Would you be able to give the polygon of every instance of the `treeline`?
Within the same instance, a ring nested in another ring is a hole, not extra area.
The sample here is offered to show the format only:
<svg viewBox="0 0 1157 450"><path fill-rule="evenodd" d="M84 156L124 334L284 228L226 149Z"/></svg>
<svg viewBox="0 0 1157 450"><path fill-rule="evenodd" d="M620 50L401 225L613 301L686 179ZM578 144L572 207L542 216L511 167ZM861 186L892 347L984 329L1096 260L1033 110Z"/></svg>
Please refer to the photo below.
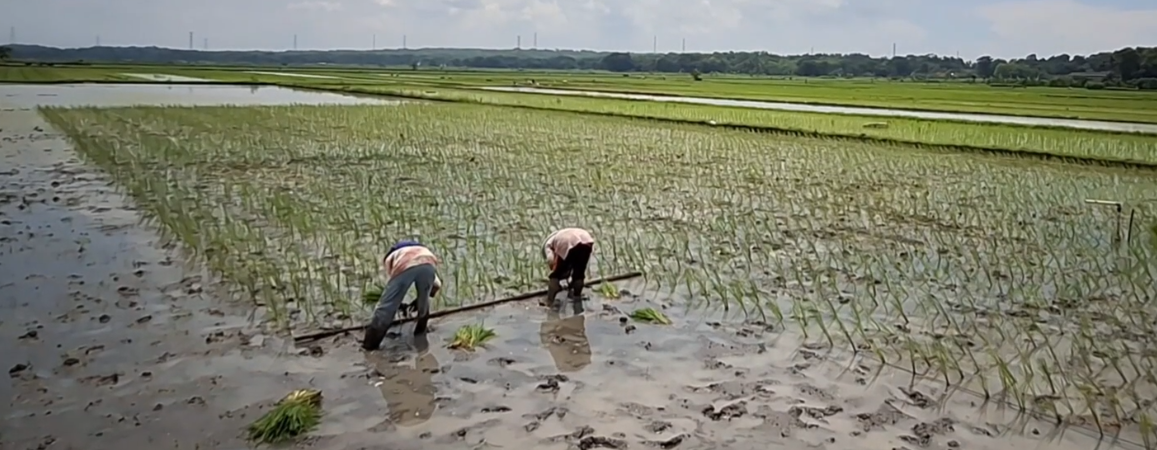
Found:
<svg viewBox="0 0 1157 450"><path fill-rule="evenodd" d="M171 63L241 65L306 65L409 66L415 69L449 67L504 69L581 70L606 70L616 72L658 72L695 74L724 73L779 76L876 77L906 78L977 79L1020 82L1026 84L1086 83L1090 81L1109 84L1138 83L1157 78L1157 48L1128 48L1089 55L1029 56L1008 60L985 57L970 62L957 57L930 55L915 55L881 58L860 54L777 55L765 52L739 52L640 54L558 50L514 50L454 49L290 51L205 51L147 47L95 47L67 49L32 45L13 45L10 57L21 61Z"/></svg>

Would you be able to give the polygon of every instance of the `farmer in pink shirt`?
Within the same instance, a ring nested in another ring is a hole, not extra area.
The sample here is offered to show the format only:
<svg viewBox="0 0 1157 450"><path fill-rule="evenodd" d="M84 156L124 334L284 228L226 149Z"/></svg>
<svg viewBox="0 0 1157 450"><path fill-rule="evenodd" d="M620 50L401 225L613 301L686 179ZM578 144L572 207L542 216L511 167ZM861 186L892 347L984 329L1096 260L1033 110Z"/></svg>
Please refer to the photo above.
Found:
<svg viewBox="0 0 1157 450"><path fill-rule="evenodd" d="M388 280L378 304L373 313L371 323L367 326L362 346L367 351L377 350L394 320L410 287L414 286L417 291L416 307L418 319L413 333L421 334L426 332L430 307L430 298L436 296L441 287L441 281L437 274L438 259L430 249L414 241L401 241L390 249L382 261L382 269Z"/></svg>
<svg viewBox="0 0 1157 450"><path fill-rule="evenodd" d="M593 251L594 239L588 231L580 228L565 228L556 231L549 235L544 244L544 253L550 273L547 300L548 304L553 304L556 296L561 290L561 280L569 277L570 300L580 300L584 285L586 271Z"/></svg>

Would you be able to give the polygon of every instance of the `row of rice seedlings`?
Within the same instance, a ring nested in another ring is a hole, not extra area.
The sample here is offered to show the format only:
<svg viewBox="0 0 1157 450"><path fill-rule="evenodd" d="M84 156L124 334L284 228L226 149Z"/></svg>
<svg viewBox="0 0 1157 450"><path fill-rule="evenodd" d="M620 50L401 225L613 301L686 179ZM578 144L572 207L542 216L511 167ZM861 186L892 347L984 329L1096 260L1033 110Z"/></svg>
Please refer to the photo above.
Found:
<svg viewBox="0 0 1157 450"><path fill-rule="evenodd" d="M764 127L841 136L867 136L917 143L1010 150L1024 150L1067 156L1157 163L1157 136L1149 135L991 124L963 123L895 118L877 118L830 114L789 112L747 108L581 97L471 90L439 89L435 90L361 86L355 89L443 100L453 100L494 105L521 106L547 109L708 123ZM872 127L868 124L886 122L887 127Z"/></svg>
<svg viewBox="0 0 1157 450"><path fill-rule="evenodd" d="M92 148L104 148L138 172L121 178L138 197L151 197L148 187L179 176L212 182L174 183L169 217L184 242L216 261L214 269L255 289L276 284L328 318L360 312L358 294L376 281L379 255L395 238L418 237L442 255L446 303L476 301L539 285L543 274L538 245L549 230L572 223L593 229L599 240L595 272L643 269L651 299L726 310L795 328L808 338L862 352L958 389L1052 414L1060 422L1091 422L1108 429L1151 424L1154 355L1144 349L1153 341L1151 300L1157 298L1153 254L1141 229L1126 246L1114 245L1113 215L1081 205L1084 198L1144 199L1157 185L1149 174L965 155L933 155L897 148L588 117L463 105L405 105L396 107L193 108L55 112ZM1152 206L1138 204L1140 217L1155 217ZM279 132L288 119L299 132Z"/></svg>

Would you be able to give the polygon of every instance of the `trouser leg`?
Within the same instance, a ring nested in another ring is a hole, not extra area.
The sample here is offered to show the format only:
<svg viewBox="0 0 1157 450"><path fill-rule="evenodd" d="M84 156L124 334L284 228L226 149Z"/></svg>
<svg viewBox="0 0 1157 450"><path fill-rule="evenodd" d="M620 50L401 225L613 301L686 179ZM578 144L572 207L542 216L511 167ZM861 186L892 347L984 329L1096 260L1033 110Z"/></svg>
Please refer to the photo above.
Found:
<svg viewBox="0 0 1157 450"><path fill-rule="evenodd" d="M370 323L366 328L363 344L363 348L367 350L375 350L379 348L388 330L392 324L408 290L415 282L415 278L411 268L392 278L388 282L373 313Z"/></svg>
<svg viewBox="0 0 1157 450"><path fill-rule="evenodd" d="M585 276L593 248L588 245L580 245L572 249L568 254L569 265L571 270L569 286L571 298L578 299L581 297L585 282Z"/></svg>
<svg viewBox="0 0 1157 450"><path fill-rule="evenodd" d="M430 310L430 295L437 275L436 268L432 265L423 265L412 268L416 271L415 276L415 285L417 290L416 311L417 319L414 330L414 334L424 334L427 329Z"/></svg>
<svg viewBox="0 0 1157 450"><path fill-rule="evenodd" d="M546 305L551 306L553 305L558 294L562 290L561 285L561 278L555 278L552 276L549 280L548 288L545 303Z"/></svg>

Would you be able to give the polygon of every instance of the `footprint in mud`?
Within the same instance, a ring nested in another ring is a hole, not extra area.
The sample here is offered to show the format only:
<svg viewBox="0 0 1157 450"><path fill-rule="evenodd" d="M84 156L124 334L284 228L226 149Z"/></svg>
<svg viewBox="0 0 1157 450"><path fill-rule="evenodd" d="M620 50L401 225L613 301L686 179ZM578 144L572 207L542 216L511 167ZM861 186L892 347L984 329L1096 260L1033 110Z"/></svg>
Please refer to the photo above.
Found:
<svg viewBox="0 0 1157 450"><path fill-rule="evenodd" d="M936 402L921 392L913 389L908 389L900 386L900 391L906 396L909 403L919 408L924 409L935 407L938 406Z"/></svg>
<svg viewBox="0 0 1157 450"><path fill-rule="evenodd" d="M586 450L598 448L619 449L627 449L627 442L621 438L612 438L594 435L595 431L591 426L581 426L573 432L568 434L554 437L547 440L550 442L566 442L575 447L581 450Z"/></svg>
<svg viewBox="0 0 1157 450"><path fill-rule="evenodd" d="M954 427L955 423L951 418L942 418L932 422L922 422L915 425L911 428L912 435L904 435L899 437L904 442L922 447L928 447L931 443L934 436L941 435L955 431Z"/></svg>
<svg viewBox="0 0 1157 450"><path fill-rule="evenodd" d="M879 407L877 411L872 413L862 413L855 415L856 419L860 422L864 432L868 432L874 429L882 430L887 426L895 425L902 421L914 418L902 412L894 406L889 403L885 403Z"/></svg>
<svg viewBox="0 0 1157 450"><path fill-rule="evenodd" d="M569 410L564 407L552 407L544 411L534 414L525 414L521 417L532 420L523 427L528 432L532 432L538 429L545 420L549 419L552 415L557 417L561 420L568 414Z"/></svg>
<svg viewBox="0 0 1157 450"><path fill-rule="evenodd" d="M830 401L835 400L835 396L829 391L810 384L797 385L797 391L802 395L814 398L823 401Z"/></svg>
<svg viewBox="0 0 1157 450"><path fill-rule="evenodd" d="M108 386L115 386L119 381L122 374L116 373L105 375L98 375L88 376L80 379L80 381L97 387Z"/></svg>
<svg viewBox="0 0 1157 450"><path fill-rule="evenodd" d="M800 429L807 429L816 428L817 425L807 423L800 419L802 411L796 408L791 408L787 412L781 411L776 411L763 404L754 415L764 421L758 428L776 433L781 437L786 438L792 436L793 430Z"/></svg>
<svg viewBox="0 0 1157 450"><path fill-rule="evenodd" d="M718 407L714 405L709 405L702 410L703 415L713 421L719 421L742 417L748 413L746 401L739 401L722 407Z"/></svg>
<svg viewBox="0 0 1157 450"><path fill-rule="evenodd" d="M541 392L548 392L557 393L560 389L560 385L569 381L567 376L560 374L548 375L540 378L544 381L537 386L537 390Z"/></svg>

